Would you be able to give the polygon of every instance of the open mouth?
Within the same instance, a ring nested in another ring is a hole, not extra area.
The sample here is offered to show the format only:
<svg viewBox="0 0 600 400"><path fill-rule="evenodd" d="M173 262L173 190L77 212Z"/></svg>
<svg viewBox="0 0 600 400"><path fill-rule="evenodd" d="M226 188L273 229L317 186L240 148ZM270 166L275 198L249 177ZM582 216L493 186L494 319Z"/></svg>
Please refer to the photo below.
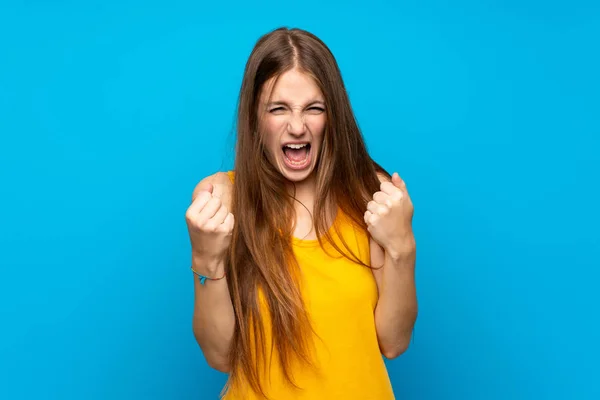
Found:
<svg viewBox="0 0 600 400"><path fill-rule="evenodd" d="M302 169L306 167L310 164L311 158L311 145L308 143L304 143L300 144L288 144L282 147L282 149L284 156L284 160L287 166L292 169Z"/></svg>

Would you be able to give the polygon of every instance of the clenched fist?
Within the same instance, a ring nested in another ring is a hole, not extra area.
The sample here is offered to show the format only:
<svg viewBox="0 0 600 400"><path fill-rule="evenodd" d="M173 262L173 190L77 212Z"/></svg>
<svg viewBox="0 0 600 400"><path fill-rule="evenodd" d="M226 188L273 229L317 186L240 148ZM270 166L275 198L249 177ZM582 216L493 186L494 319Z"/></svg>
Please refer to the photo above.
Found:
<svg viewBox="0 0 600 400"><path fill-rule="evenodd" d="M412 228L413 206L412 202L408 194L405 184L398 174L394 173L391 182L382 182L380 186L380 190L373 195L373 200L367 204L367 210L364 215L364 219L371 237L386 251L392 254L397 254L413 250L414 246L414 238Z"/></svg>
<svg viewBox="0 0 600 400"><path fill-rule="evenodd" d="M197 194L186 212L186 221L191 243L193 259L203 260L206 264L206 268L213 266L222 261L230 245L234 224L234 217L222 200L222 193L216 193L215 186L211 183L201 183L196 190Z"/></svg>

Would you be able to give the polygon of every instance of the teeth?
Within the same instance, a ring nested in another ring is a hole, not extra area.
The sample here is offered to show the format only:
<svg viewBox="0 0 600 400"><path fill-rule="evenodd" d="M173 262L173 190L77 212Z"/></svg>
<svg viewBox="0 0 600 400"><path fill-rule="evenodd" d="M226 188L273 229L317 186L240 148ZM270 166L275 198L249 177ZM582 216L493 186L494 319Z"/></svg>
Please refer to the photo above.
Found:
<svg viewBox="0 0 600 400"><path fill-rule="evenodd" d="M304 147L308 145L305 143L303 144L289 144L285 146L288 147L289 147L293 149L299 149Z"/></svg>

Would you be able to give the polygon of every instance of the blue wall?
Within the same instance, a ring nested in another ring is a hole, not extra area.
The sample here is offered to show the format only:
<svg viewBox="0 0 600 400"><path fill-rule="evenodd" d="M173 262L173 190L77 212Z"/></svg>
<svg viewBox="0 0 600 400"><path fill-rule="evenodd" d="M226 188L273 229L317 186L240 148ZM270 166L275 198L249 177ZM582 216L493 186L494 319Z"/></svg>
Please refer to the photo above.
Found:
<svg viewBox="0 0 600 400"><path fill-rule="evenodd" d="M0 307L0 399L215 399L226 377L208 368L191 332L193 290L184 213L194 186L204 175L231 168L235 103L245 61L257 37L280 25L305 27L323 38L338 58L354 107L373 156L388 169L398 171L407 182L416 207L415 228L418 238L418 288L420 311L413 346L401 357L387 363L398 399L600 399L598 282L600 262L598 187L600 136L600 6L593 2L481 1L425 1L363 4L274 2L251 6L241 2L204 5L197 1L127 1L50 1L4 2L0 8Z"/></svg>

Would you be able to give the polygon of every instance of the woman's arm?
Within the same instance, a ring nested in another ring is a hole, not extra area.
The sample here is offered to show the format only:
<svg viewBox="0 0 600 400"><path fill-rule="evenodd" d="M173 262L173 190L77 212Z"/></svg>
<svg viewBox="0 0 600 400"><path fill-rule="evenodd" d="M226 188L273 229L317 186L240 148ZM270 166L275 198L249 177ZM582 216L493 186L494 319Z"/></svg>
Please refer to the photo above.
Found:
<svg viewBox="0 0 600 400"><path fill-rule="evenodd" d="M194 287L195 297L193 319L193 332L209 366L217 370L225 373L229 372L229 350L234 331L235 321L232 303L228 289L227 278L215 281L208 280L201 286L199 280L194 275ZM195 271L215 270L216 276L222 276L224 268L222 263L214 268L204 268L208 265L197 259L193 264Z"/></svg>
<svg viewBox="0 0 600 400"><path fill-rule="evenodd" d="M389 359L397 357L408 348L418 311L415 282L416 244L411 226L412 214L412 205L404 184L400 184L399 177L394 178L395 182L392 187L387 177L380 175L381 182L388 182L387 186L382 186L382 191L374 194L374 201L370 202L369 209L365 215L371 236L370 241L371 265L376 268L384 266L373 271L379 292L379 298L375 311L375 322L379 344L383 355ZM379 237L379 243L373 236ZM394 189L403 194L395 193Z"/></svg>
<svg viewBox="0 0 600 400"><path fill-rule="evenodd" d="M206 280L204 285L200 284L199 279L194 274L194 290L195 296L193 318L193 332L209 366L222 372L229 373L229 350L234 331L235 322L233 308L228 288L227 278L216 280ZM221 204L231 210L231 198L232 186L226 173L217 173L202 180L195 188L192 197L193 201L203 191L212 189L212 197L219 197ZM210 259L196 249L192 251L192 266L194 270L203 275L216 278L224 275L224 259Z"/></svg>
<svg viewBox="0 0 600 400"><path fill-rule="evenodd" d="M414 241L407 243L394 254L389 251L385 251L378 243L370 238L371 258L371 265L377 267L384 265L382 269L373 270L379 292L379 299L375 311L375 321L378 339L381 351L386 358L391 359L399 356L408 348L418 311L415 283L415 261L416 251Z"/></svg>

